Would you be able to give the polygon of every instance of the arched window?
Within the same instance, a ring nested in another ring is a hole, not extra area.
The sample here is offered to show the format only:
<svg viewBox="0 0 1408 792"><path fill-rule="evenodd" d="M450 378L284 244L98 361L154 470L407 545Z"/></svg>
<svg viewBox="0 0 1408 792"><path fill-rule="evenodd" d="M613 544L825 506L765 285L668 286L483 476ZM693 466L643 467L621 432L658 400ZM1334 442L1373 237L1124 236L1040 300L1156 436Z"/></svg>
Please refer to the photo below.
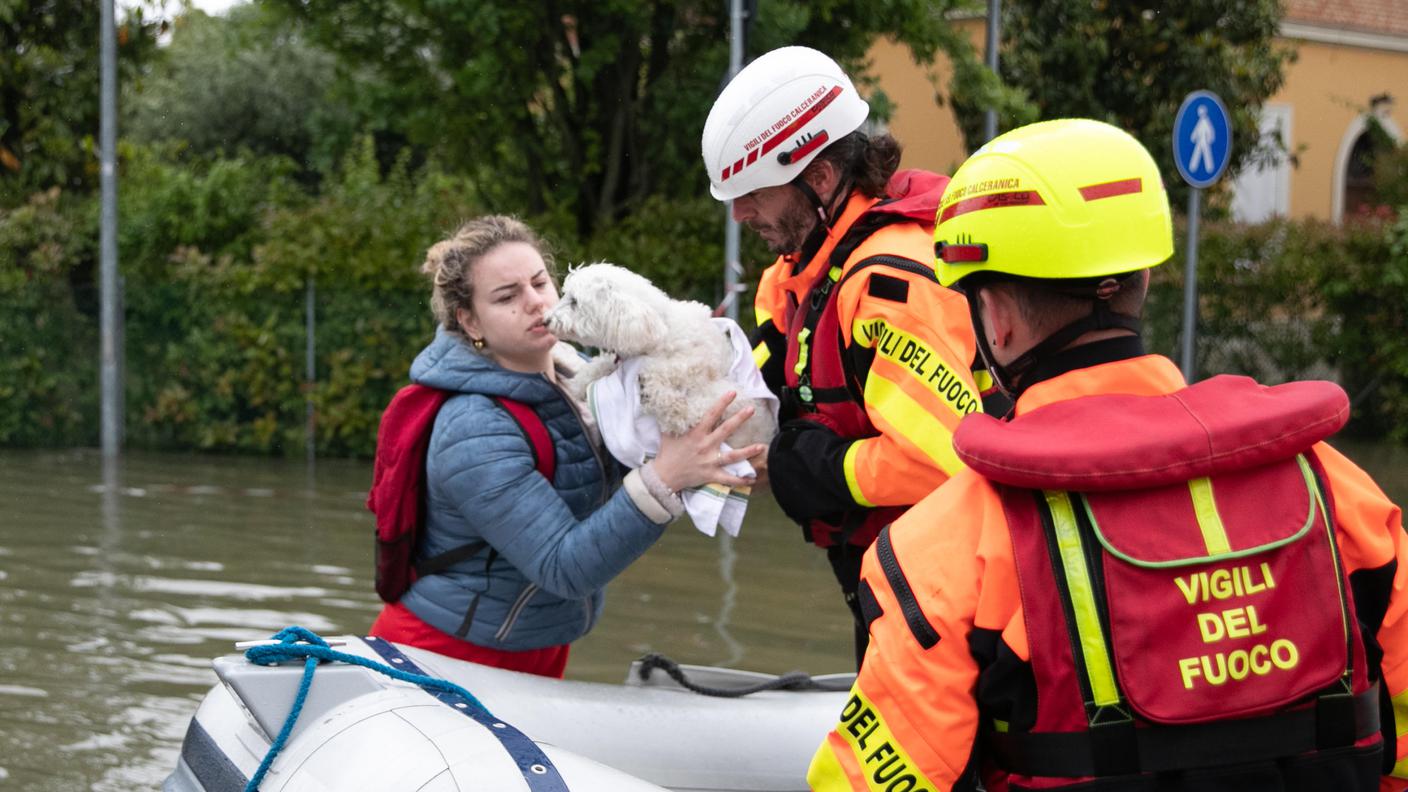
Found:
<svg viewBox="0 0 1408 792"><path fill-rule="evenodd" d="M1343 195L1343 213L1346 218L1369 212L1378 203L1374 183L1374 159L1384 147L1376 130L1367 129L1357 137L1351 148L1345 167Z"/></svg>
<svg viewBox="0 0 1408 792"><path fill-rule="evenodd" d="M1347 128L1337 154L1332 178L1331 209L1332 220L1337 223L1360 212L1363 206L1374 207L1377 203L1374 187L1373 159L1383 148L1402 141L1403 135L1395 123L1386 115L1377 115L1373 122L1364 116L1357 116Z"/></svg>

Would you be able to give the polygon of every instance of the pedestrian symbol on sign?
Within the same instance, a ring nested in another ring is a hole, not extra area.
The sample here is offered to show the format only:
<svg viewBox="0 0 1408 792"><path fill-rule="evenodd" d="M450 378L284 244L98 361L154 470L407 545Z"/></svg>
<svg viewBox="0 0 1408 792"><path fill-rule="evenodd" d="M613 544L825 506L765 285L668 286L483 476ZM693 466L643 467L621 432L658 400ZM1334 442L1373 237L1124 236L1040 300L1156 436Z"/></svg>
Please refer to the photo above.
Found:
<svg viewBox="0 0 1408 792"><path fill-rule="evenodd" d="M1204 163L1202 170L1211 173L1214 169L1214 165L1211 146L1216 139L1216 132L1208 118L1208 112L1206 106L1201 106L1196 109L1199 117L1192 131L1191 136L1193 147L1193 156L1187 167L1192 172L1196 172L1200 169L1198 164L1200 160Z"/></svg>

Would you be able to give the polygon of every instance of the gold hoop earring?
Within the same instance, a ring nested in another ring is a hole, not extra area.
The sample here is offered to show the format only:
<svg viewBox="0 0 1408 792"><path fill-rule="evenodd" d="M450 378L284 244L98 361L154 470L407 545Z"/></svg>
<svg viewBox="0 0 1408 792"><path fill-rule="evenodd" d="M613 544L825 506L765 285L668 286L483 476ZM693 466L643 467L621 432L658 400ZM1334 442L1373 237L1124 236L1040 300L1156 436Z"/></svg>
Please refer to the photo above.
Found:
<svg viewBox="0 0 1408 792"><path fill-rule="evenodd" d="M483 350L486 345L486 341L481 338L474 338L471 343L476 350Z"/></svg>

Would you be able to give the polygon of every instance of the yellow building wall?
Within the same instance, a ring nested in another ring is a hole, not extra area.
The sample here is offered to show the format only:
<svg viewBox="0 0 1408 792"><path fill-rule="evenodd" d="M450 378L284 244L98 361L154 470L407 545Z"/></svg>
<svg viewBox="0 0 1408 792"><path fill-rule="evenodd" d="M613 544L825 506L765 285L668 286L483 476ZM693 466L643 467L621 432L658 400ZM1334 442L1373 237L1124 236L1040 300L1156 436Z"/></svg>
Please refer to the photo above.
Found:
<svg viewBox="0 0 1408 792"><path fill-rule="evenodd" d="M1383 115L1395 128L1408 134L1408 53L1307 41L1289 41L1297 47L1299 59L1288 67L1284 86L1267 104L1291 106L1291 138L1287 147L1298 156L1299 165L1290 172L1289 211L1293 217L1332 220L1337 171L1348 134L1375 94L1389 93L1395 101ZM905 45L881 38L869 50L870 71L895 107L888 129L904 146L901 167L951 173L968 155L947 95L951 66L941 54L930 67L917 66ZM968 32L978 52L982 52L985 21L979 18L957 22Z"/></svg>
<svg viewBox="0 0 1408 792"><path fill-rule="evenodd" d="M1267 102L1292 106L1290 151L1297 154L1299 165L1291 172L1290 215L1296 218L1332 219L1336 170L1342 146L1352 144L1345 137L1367 108L1371 97L1388 92L1395 100L1382 116L1399 130L1408 130L1408 52L1376 50L1317 42L1297 41L1298 60L1288 68L1284 87Z"/></svg>
<svg viewBox="0 0 1408 792"><path fill-rule="evenodd" d="M932 67L923 67L915 63L908 47L888 39L880 39L869 49L870 73L878 77L878 86L896 107L888 125L889 130L903 146L901 168L920 168L950 175L968 154L953 111L947 99L951 68L948 58L938 55ZM981 54L984 20L962 20L958 24L967 30Z"/></svg>

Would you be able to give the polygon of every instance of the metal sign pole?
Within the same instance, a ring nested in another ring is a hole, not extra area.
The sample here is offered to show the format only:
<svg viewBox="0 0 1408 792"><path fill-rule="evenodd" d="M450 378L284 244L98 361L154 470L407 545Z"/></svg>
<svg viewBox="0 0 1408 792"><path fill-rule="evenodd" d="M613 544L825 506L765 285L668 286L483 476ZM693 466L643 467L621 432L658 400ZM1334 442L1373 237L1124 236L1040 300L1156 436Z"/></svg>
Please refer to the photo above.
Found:
<svg viewBox="0 0 1408 792"><path fill-rule="evenodd" d="M101 199L100 252L100 370L102 455L106 458L117 457L123 438L122 372L120 367L121 317L118 310L117 216L116 151L116 49L114 0L101 0L100 60L100 185Z"/></svg>
<svg viewBox="0 0 1408 792"><path fill-rule="evenodd" d="M1174 119L1171 141L1175 164L1180 175L1190 188L1188 207L1188 234L1185 279L1181 366L1185 380L1191 384L1194 380L1196 369L1195 349L1197 316L1197 266L1201 191L1216 183L1227 167L1232 153L1232 122L1225 106L1216 94L1206 90L1195 90L1185 97Z"/></svg>
<svg viewBox="0 0 1408 792"><path fill-rule="evenodd" d="M1190 187L1188 209L1188 234L1185 273L1184 306L1181 364L1183 376L1188 383L1193 383L1195 374L1195 344L1197 317L1197 268L1201 189Z"/></svg>

